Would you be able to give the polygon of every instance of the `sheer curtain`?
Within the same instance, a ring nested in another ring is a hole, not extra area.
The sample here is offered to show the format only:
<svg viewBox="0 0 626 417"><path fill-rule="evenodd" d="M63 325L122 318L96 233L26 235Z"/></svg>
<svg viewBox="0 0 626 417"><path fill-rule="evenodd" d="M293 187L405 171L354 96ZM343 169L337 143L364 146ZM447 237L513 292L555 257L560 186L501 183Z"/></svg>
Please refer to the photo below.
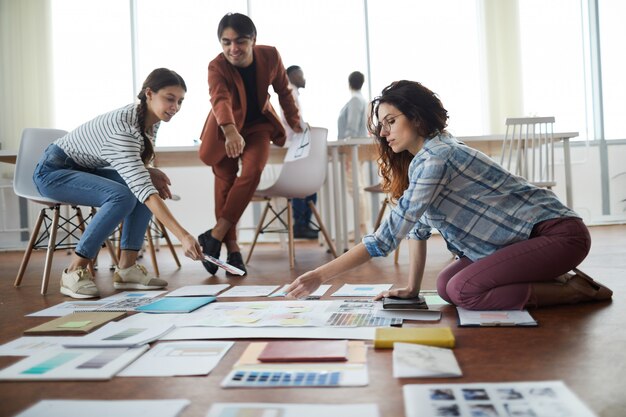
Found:
<svg viewBox="0 0 626 417"><path fill-rule="evenodd" d="M0 140L3 149L18 150L21 132L24 126L35 127L50 127L53 119L53 94L51 56L51 36L50 5L49 0L0 0L0 109ZM12 169L4 164L3 170Z"/></svg>

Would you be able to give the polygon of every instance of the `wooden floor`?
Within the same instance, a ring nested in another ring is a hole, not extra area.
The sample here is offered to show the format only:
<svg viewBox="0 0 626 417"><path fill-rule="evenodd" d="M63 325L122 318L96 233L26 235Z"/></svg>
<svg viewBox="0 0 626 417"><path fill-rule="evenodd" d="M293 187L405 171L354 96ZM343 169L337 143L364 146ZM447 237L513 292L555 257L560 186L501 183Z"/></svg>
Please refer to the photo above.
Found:
<svg viewBox="0 0 626 417"><path fill-rule="evenodd" d="M115 378L107 382L0 382L0 416L12 416L40 399L190 399L191 405L183 412L182 417L204 417L212 402L261 402L328 403L377 402L382 416L404 416L401 385L408 383L485 382L562 380L600 417L626 417L626 312L626 226L591 227L593 242L591 254L580 267L615 291L613 302L547 308L530 311L540 324L535 328L458 328L455 309L450 306L444 308L442 321L421 326L451 326L458 341L454 352L465 375L459 379L393 379L390 350L370 350L368 356L370 384L366 387L326 389L223 389L218 386L249 342L239 340L212 373L205 377L149 378ZM44 253L33 254L21 288L14 288L13 283L21 258L22 252L0 252L0 344L21 336L23 331L50 319L23 316L68 299L59 293L59 277L69 258L64 252L56 252L48 295L39 294ZM170 253L163 249L158 255L161 277L169 281L171 290L184 285L226 283L237 284L281 284L289 282L300 274L330 260L330 255L314 243L299 241L296 247L297 264L295 270L289 270L287 250L276 245L262 245L256 249L246 278L226 279L221 271L217 277L209 277L201 265L181 256L182 268L176 269ZM408 269L405 244L398 265L393 265L393 257L375 260L336 279L331 292L344 283L369 283L390 282L402 286ZM451 260L440 237L434 235L429 244L429 259L423 288L434 289L437 272ZM112 277L106 256L102 254L96 280L103 296L113 294ZM12 357L0 357L0 367L5 367L19 359ZM144 263L150 268L149 259L143 259Z"/></svg>

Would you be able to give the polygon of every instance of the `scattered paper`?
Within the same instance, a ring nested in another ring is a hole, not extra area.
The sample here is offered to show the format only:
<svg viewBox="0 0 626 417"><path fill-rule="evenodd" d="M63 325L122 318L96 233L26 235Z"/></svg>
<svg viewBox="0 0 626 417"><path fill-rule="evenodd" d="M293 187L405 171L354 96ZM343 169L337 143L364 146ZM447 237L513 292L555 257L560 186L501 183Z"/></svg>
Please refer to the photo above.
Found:
<svg viewBox="0 0 626 417"><path fill-rule="evenodd" d="M373 297L384 291L389 290L392 286L392 284L345 284L331 296L338 297L354 296L359 297Z"/></svg>
<svg viewBox="0 0 626 417"><path fill-rule="evenodd" d="M428 377L461 377L462 373L452 349L409 343L401 343L395 342L393 349L393 376L397 378Z"/></svg>

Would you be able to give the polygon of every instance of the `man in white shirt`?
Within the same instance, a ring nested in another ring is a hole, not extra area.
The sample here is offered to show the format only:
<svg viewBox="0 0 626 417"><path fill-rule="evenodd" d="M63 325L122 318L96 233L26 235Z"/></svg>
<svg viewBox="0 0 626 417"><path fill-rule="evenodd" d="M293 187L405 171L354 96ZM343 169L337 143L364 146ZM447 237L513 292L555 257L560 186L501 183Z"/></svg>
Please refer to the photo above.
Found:
<svg viewBox="0 0 626 417"><path fill-rule="evenodd" d="M341 140L351 138L361 138L368 137L367 126L367 110L368 104L361 92L365 77L361 72L355 71L350 74L348 79L350 91L352 96L350 100L342 108L338 118L338 139ZM359 203L360 223L361 234L367 233L367 219L371 216L370 207L363 193L360 193ZM350 161L347 161L346 178L346 182L349 194L352 195L352 178ZM362 172L357 166L359 183L357 187L362 188L363 183Z"/></svg>
<svg viewBox="0 0 626 417"><path fill-rule="evenodd" d="M315 205L317 198L316 193L301 199L292 199L294 223L293 230L295 238L313 239L317 239L319 231L311 227L311 221L312 213L307 203L312 200ZM303 71L298 65L292 65L286 69L287 75L294 100L299 110L301 127L305 130L306 124L304 121L302 107L299 98L299 88L305 88L306 82ZM284 123L287 134L287 140L290 142L294 133L287 123Z"/></svg>

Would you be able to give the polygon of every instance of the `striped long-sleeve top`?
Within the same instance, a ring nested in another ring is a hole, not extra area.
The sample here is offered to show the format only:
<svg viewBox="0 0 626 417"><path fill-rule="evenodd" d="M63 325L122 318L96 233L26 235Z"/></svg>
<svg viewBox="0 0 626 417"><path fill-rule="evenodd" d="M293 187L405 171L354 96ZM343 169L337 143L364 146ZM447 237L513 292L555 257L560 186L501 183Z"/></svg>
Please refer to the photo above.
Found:
<svg viewBox="0 0 626 417"><path fill-rule="evenodd" d="M486 257L501 248L529 237L535 224L545 220L564 217L579 217L575 212L563 205L552 191L536 187L525 180L510 173L484 154L463 144L446 132L426 141L423 147L414 157L409 167L409 185L386 220L374 234L367 235L362 239L371 256L384 256L396 248L403 238L422 240L428 239L432 228L437 229L445 239L450 250L473 261Z"/></svg>
<svg viewBox="0 0 626 417"><path fill-rule="evenodd" d="M78 164L89 169L103 168L109 166L117 171L140 202L144 202L152 194L158 193L151 181L149 173L141 158L141 154L144 148L144 141L139 129L137 119L137 104L130 104L123 107L101 115L83 124L54 142L70 157ZM153 126L152 136L148 136L153 142L160 122Z"/></svg>

